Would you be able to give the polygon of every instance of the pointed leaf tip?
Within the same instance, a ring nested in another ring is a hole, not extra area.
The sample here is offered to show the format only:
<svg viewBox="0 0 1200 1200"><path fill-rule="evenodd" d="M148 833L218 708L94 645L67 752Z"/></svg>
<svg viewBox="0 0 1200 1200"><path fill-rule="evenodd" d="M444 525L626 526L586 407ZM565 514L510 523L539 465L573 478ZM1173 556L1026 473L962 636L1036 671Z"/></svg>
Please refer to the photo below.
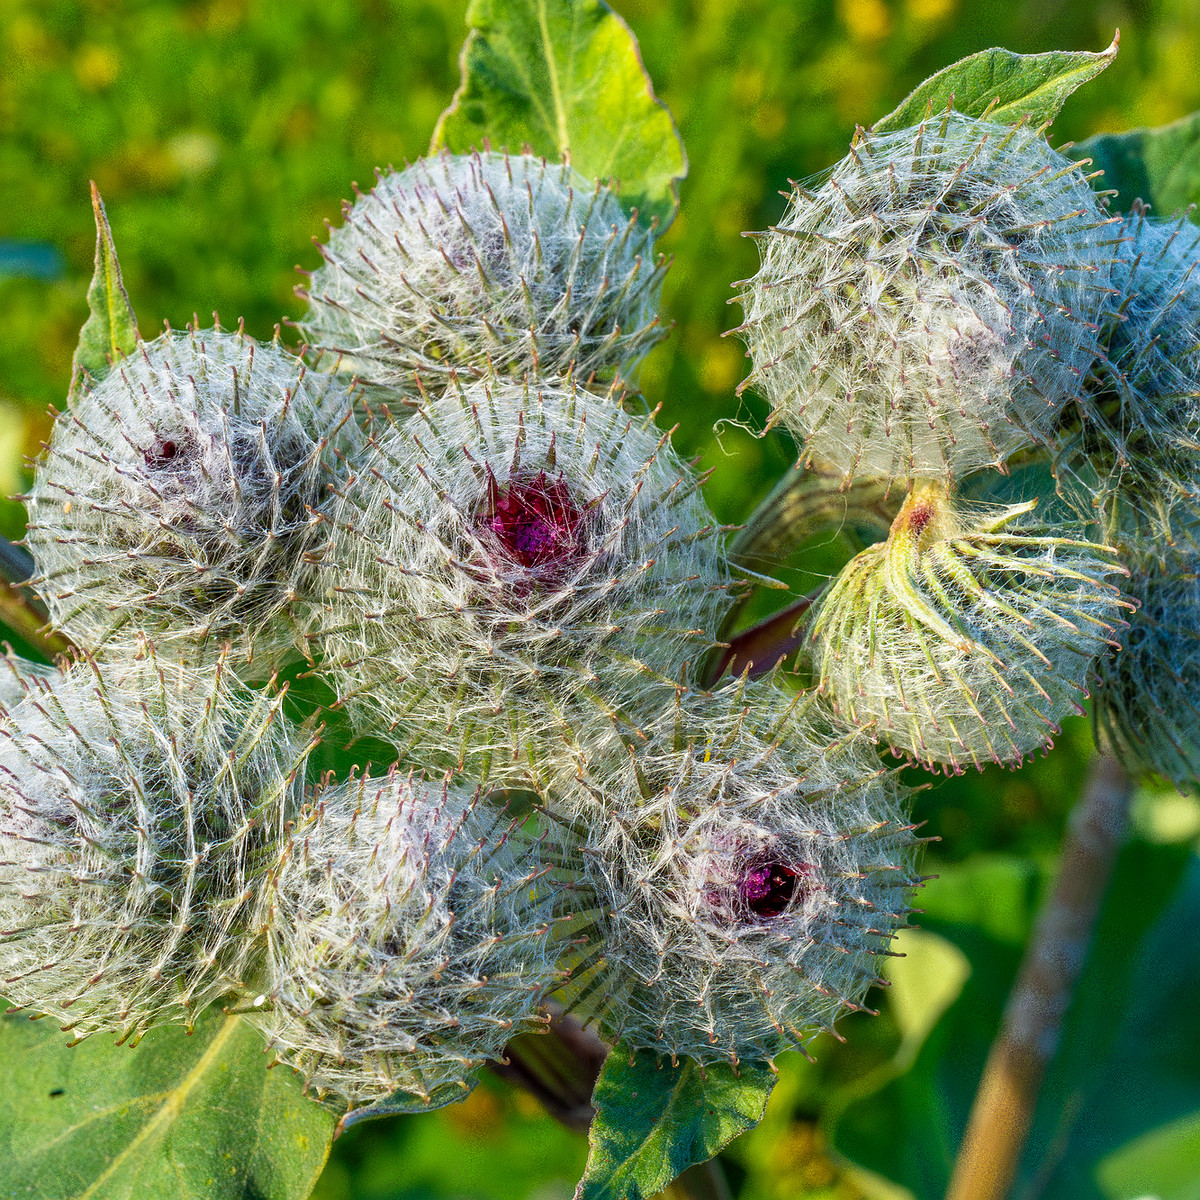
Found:
<svg viewBox="0 0 1200 1200"><path fill-rule="evenodd" d="M962 114L1002 124L1015 124L1024 121L1035 127L1051 123L1072 91L1099 75L1116 58L1121 36L1117 30L1110 45L1102 52L1062 51L1023 55L996 47L967 57L931 76L916 88L897 108L874 124L872 131L879 134L918 124L928 114L950 106Z"/></svg>
<svg viewBox="0 0 1200 1200"><path fill-rule="evenodd" d="M118 355L130 353L137 346L138 336L135 316L125 288L106 212L96 184L91 182L91 197L97 231L94 274L87 293L89 315L82 327L72 366L72 377L68 401L73 401L87 378L101 375Z"/></svg>
<svg viewBox="0 0 1200 1200"><path fill-rule="evenodd" d="M678 205L678 183L687 173L687 157L672 115L656 96L643 64L635 36L620 16L601 0L472 0L466 17L470 30L461 55L462 80L451 104L438 121L431 149L462 153L488 146L516 153L524 148L552 160L567 159L584 176L618 185L622 204L666 229Z"/></svg>

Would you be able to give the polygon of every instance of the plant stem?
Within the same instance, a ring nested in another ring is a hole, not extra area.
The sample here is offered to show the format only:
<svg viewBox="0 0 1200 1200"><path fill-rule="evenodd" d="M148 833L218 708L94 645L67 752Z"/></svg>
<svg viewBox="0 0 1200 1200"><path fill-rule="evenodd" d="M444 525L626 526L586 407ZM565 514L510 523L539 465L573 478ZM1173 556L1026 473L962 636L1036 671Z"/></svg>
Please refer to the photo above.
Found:
<svg viewBox="0 0 1200 1200"><path fill-rule="evenodd" d="M1127 825L1127 806L1132 785L1116 759L1104 754L1096 760L1083 793L1068 822L1056 882L1035 926L980 1083L947 1195L947 1200L1003 1200L1011 1189L1030 1128L1046 1067L1057 1049L1062 1026Z"/></svg>

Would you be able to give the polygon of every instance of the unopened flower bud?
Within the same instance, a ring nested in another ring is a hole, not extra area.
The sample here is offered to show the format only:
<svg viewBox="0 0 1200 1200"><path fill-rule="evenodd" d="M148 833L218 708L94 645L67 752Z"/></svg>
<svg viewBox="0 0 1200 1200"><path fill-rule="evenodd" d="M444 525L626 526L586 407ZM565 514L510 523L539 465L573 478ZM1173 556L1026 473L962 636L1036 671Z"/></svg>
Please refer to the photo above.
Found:
<svg viewBox="0 0 1200 1200"><path fill-rule="evenodd" d="M1015 763L1048 744L1066 715L1080 711L1087 675L1095 659L1116 645L1127 603L1109 579L1125 574L1109 548L1068 536L1069 529L1044 527L1027 518L1034 504L972 509L955 504L935 483L915 486L897 517L887 540L863 551L844 568L822 600L811 625L812 650L820 684L844 719L869 728L893 749L931 767Z"/></svg>
<svg viewBox="0 0 1200 1200"><path fill-rule="evenodd" d="M771 406L770 424L780 423L802 443L804 459L814 454L849 476L956 478L979 467L1000 466L1023 445L1048 442L1056 415L1077 392L1098 351L1097 324L1108 297L1112 233L1079 166L1050 149L1040 131L1000 126L947 111L909 129L878 135L860 133L849 154L814 193L798 186L781 223L761 236L762 266L743 294L744 334L755 369L745 385L759 390Z"/></svg>
<svg viewBox="0 0 1200 1200"><path fill-rule="evenodd" d="M576 726L600 712L639 707L651 682L677 683L686 666L712 646L731 585L720 537L693 476L652 421L574 387L496 381L452 388L413 417L378 437L360 471L330 511L336 542L327 577L327 610L315 615L311 644L358 733L392 737L419 762L453 767L469 761L475 777L511 775L543 784L555 771Z"/></svg>
<svg viewBox="0 0 1200 1200"><path fill-rule="evenodd" d="M80 1037L103 1030L136 1040L154 1024L191 1023L210 1002L247 989L263 966L261 899L287 823L298 811L306 746L282 715L279 698L232 693L222 667L203 676L150 661L114 671L94 663L77 663L66 675L32 681L27 698L0 715L0 988L15 1005L52 1016Z"/></svg>
<svg viewBox="0 0 1200 1200"><path fill-rule="evenodd" d="M302 326L311 343L344 353L344 365L368 381L413 391L415 375L429 388L440 387L451 373L493 370L519 378L531 372L554 376L572 365L580 378L628 373L665 333L656 315L664 265L654 261L653 233L625 213L612 190L579 177L568 165L549 164L537 157L488 154L428 158L400 173L382 175L374 189L345 211L346 224L331 232L323 266L314 273L306 294L311 306Z"/></svg>
<svg viewBox="0 0 1200 1200"><path fill-rule="evenodd" d="M515 822L464 789L417 780L394 771L383 779L358 778L320 792L283 858L276 883L269 939L272 980L265 1005L249 1014L279 1058L301 1071L314 1092L357 1106L403 1091L431 1106L464 1097L485 1059L501 1057L508 1038L539 1021L536 1007L561 982L552 891L529 838Z"/></svg>
<svg viewBox="0 0 1200 1200"><path fill-rule="evenodd" d="M1130 590L1139 603L1120 653L1102 657L1097 666L1098 683L1093 713L1098 732L1129 771L1156 771L1181 789L1200 785L1200 556L1194 554L1168 569L1154 563L1140 565L1133 573Z"/></svg>
<svg viewBox="0 0 1200 1200"><path fill-rule="evenodd" d="M768 1058L829 1028L842 1013L860 1008L894 932L905 923L909 891L919 880L914 872L916 840L904 815L904 790L864 735L837 736L813 699L793 697L773 686L735 684L704 701L688 696L664 713L625 754L596 760L582 775L571 824L584 832L576 894L592 902L587 958L579 964L565 997L607 1034L637 1048L693 1057L701 1063Z"/></svg>
<svg viewBox="0 0 1200 1200"><path fill-rule="evenodd" d="M326 534L310 511L322 501L336 460L330 439L355 439L347 392L327 376L316 373L275 344L260 344L241 334L212 330L165 334L117 363L103 380L58 417L46 456L36 467L27 540L39 571L32 583L46 602L54 623L84 649L110 657L137 652L148 637L162 655L194 661L215 659L226 641L233 646L232 660L256 660L263 676L277 669L295 642L293 606L322 550Z"/></svg>

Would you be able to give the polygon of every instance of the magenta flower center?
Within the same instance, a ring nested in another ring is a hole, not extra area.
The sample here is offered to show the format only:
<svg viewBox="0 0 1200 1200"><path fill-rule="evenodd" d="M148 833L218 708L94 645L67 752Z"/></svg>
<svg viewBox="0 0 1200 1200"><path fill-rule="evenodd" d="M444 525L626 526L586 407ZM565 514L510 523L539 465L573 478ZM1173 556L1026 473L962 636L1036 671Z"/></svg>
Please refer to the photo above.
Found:
<svg viewBox="0 0 1200 1200"><path fill-rule="evenodd" d="M766 919L780 916L798 894L801 876L807 871L802 864L799 869L774 861L770 861L753 866L744 874L739 882L739 896L745 908L756 917Z"/></svg>
<svg viewBox="0 0 1200 1200"><path fill-rule="evenodd" d="M524 479L515 479L502 486L490 477L488 503L483 519L505 556L515 563L527 568L568 568L580 559L586 550L583 523L584 511L576 504L563 480L551 480L544 471Z"/></svg>

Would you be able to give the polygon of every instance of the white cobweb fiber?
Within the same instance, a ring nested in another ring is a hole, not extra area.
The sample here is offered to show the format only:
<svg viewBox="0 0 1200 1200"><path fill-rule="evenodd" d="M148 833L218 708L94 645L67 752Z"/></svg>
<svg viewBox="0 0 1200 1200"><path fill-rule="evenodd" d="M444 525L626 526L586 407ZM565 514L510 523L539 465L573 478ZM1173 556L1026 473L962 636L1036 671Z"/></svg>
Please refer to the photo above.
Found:
<svg viewBox="0 0 1200 1200"><path fill-rule="evenodd" d="M199 674L151 661L114 670L82 661L61 676L32 679L27 698L0 713L0 987L14 1005L49 1015L80 1037L103 1031L136 1041L150 1027L166 1023L191 1024L208 1003L249 988L264 966L263 903L266 875L277 860L286 825L299 812L306 744L282 716L279 697L231 691L223 668Z"/></svg>
<svg viewBox="0 0 1200 1200"><path fill-rule="evenodd" d="M1064 717L1081 711L1090 667L1118 644L1129 605L1116 585L1127 574L1108 547L1082 540L1080 528L1044 525L1030 515L1033 505L997 506L954 504L931 488L913 491L886 541L870 547L848 563L819 603L810 628L814 669L835 710L854 726L865 727L894 750L930 767L1016 763L1049 744Z"/></svg>
<svg viewBox="0 0 1200 1200"><path fill-rule="evenodd" d="M463 1097L485 1059L502 1057L504 1043L522 1029L542 1025L537 1006L560 982L551 891L532 841L517 824L464 787L423 781L394 771L382 779L357 778L318 793L306 818L295 831L279 872L270 927L271 982L263 1003L248 1012L278 1058L302 1072L311 1090L355 1107L402 1091L429 1105Z"/></svg>
<svg viewBox="0 0 1200 1200"><path fill-rule="evenodd" d="M594 1017L605 1035L637 1048L693 1057L701 1063L769 1058L832 1027L839 1015L859 1007L879 972L879 958L908 914L917 844L905 814L906 792L864 735L837 735L813 698L790 696L775 684L730 684L706 701L693 696L666 712L624 756L604 757L584 777L571 820L584 834L577 886L581 911L592 901L591 968L580 967L564 996L582 1016Z"/></svg>
<svg viewBox="0 0 1200 1200"><path fill-rule="evenodd" d="M413 390L416 375L431 389L455 372L491 369L520 378L530 371L552 376L573 365L579 376L628 374L665 332L656 316L664 266L655 262L653 231L626 214L611 189L585 180L566 164L550 164L534 156L486 153L463 156L440 155L379 178L376 187L345 210L345 225L333 230L306 293L310 308L301 326L312 344L344 353L343 366L369 382Z"/></svg>
<svg viewBox="0 0 1200 1200"><path fill-rule="evenodd" d="M276 344L261 344L240 333L211 330L164 334L116 363L105 377L59 416L29 497L28 544L38 571L31 583L48 607L54 625L87 651L115 657L134 652L148 638L161 654L195 662L215 660L225 642L233 644L233 659L254 663L265 677L295 653L294 608L323 549L324 527L311 515L339 468L334 445L357 441L349 394L340 382L310 370Z"/></svg>
<svg viewBox="0 0 1200 1200"><path fill-rule="evenodd" d="M310 640L320 666L359 733L388 737L418 763L453 767L467 762L475 776L541 785L553 777L578 726L598 714L628 710L635 721L655 682L674 682L713 645L732 585L722 537L702 498L699 482L648 416L628 416L613 402L568 385L494 380L448 391L373 443L371 455L331 509L335 548L324 571L326 607L314 613Z"/></svg>
<svg viewBox="0 0 1200 1200"><path fill-rule="evenodd" d="M1098 352L1097 326L1109 297L1114 233L1080 167L1051 149L1040 132L944 113L897 133L859 135L850 152L813 193L798 187L780 224L759 237L763 265L741 296L747 314L742 331L755 367L747 382L771 404L770 424L780 423L802 443L804 460L813 454L849 476L956 478L978 468L1001 465L1018 449L1050 438L1056 415L1078 392Z"/></svg>
<svg viewBox="0 0 1200 1200"><path fill-rule="evenodd" d="M1140 563L1134 568L1130 591L1140 606L1132 617L1122 652L1101 658L1097 666L1097 686L1093 715L1098 732L1129 771L1159 773L1182 790L1200 787L1200 554L1192 553L1166 569L1157 563Z"/></svg>

